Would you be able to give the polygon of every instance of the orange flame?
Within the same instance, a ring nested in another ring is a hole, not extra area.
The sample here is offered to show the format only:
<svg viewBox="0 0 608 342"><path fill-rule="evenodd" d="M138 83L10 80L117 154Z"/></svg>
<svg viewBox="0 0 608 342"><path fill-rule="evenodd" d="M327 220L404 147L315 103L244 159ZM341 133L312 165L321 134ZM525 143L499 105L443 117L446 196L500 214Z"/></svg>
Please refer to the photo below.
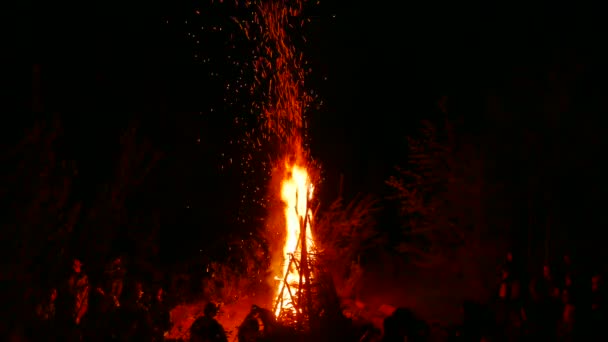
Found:
<svg viewBox="0 0 608 342"><path fill-rule="evenodd" d="M315 249L315 244L311 229L312 212L307 203L312 199L313 189L310 175L305 165L305 154L303 142L306 136L305 112L312 100L311 95L306 92L304 85L305 77L307 73L303 56L296 48L289 32L296 26L305 24L301 17L305 0L288 1L279 0L255 2L254 23L238 22L249 37L256 37L258 44L252 65L256 76L251 86L251 93L261 93L265 95L255 107L260 110L262 127L267 133L277 139L273 141L279 144L279 150L294 152L298 159L294 161L288 157L284 159L281 182L281 199L284 205L285 233L284 244L279 256L281 273L274 276L279 281L275 293L275 313L277 317L283 312L290 312L295 314L301 292L298 287L308 279L301 277L298 267L291 260L300 261L302 255L301 230L305 228L306 244L306 251ZM310 272L305 273L310 277Z"/></svg>
<svg viewBox="0 0 608 342"><path fill-rule="evenodd" d="M305 233L307 250L315 250L315 244L311 229L312 211L308 206L308 202L312 199L314 187L306 168L296 163L292 163L285 161L285 175L281 185L281 198L285 206L284 212L285 218L285 242L283 248L283 261L282 268L283 272L281 277L277 277L281 282L277 288L276 299L281 303L276 303L275 315L279 316L282 310L288 310L295 314L296 309L292 302L292 296L296 303L299 299L297 296L300 279L300 273L298 269L294 264L290 262L290 257L300 258L302 252L301 235L301 228L305 222ZM285 283L290 287L291 291L284 290Z"/></svg>

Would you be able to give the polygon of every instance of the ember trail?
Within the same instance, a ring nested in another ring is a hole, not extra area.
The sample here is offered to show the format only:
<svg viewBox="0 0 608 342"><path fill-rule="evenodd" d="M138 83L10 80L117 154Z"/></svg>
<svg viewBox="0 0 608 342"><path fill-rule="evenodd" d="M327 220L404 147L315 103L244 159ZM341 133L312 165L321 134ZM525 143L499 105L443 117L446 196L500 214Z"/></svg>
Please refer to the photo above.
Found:
<svg viewBox="0 0 608 342"><path fill-rule="evenodd" d="M318 253L313 233L313 195L319 168L313 161L308 150L306 112L313 100L303 84L306 74L304 57L295 47L292 36L308 21L302 15L306 1L255 1L236 5L252 15L232 18L253 49L251 60L238 64L242 69L239 75L251 75L251 81L238 80L239 87L227 86L230 90L241 89L244 84L249 90L251 103L243 105L251 108L247 118L236 123L253 122L244 129L243 146L255 148L243 152L251 156L251 150L271 157L269 163L272 167L261 170L252 166L251 172L269 172L268 184L256 184L261 188L267 188L267 222L262 229L269 242L270 264L268 283L270 293L264 294L262 289L258 289L255 298L223 303L223 312L239 312L229 318L218 313L218 320L231 331L248 334L246 321L259 320L259 310L270 310L275 315L272 321L259 322L263 328L257 329L255 334L267 335L272 331L280 336L293 329L302 332L310 330L310 318L318 315L320 306L315 302L317 275L315 257ZM246 302L255 302L259 307L246 315ZM277 334L276 324L289 329ZM242 93L237 91L226 95L243 98Z"/></svg>
<svg viewBox="0 0 608 342"><path fill-rule="evenodd" d="M269 1L258 4L257 23L264 33L259 46L260 57L255 60L254 64L257 83L253 83L253 89L262 88L267 97L261 98L260 107L264 129L275 138L271 140L279 144L278 149L283 155L279 157L273 176L280 179L280 199L284 207L282 213L270 212L269 215L284 215L284 230L280 239L284 241L282 248L271 252L278 255L273 259L279 261L281 273L274 276L277 281L274 308L275 314L280 321L289 321L300 322L300 328L309 317L311 308L311 300L310 284L312 280L309 259L315 249L315 243L312 231L312 211L310 204L313 197L314 184L309 171L311 165L309 155L303 144L306 137L305 114L310 99L305 90L302 57L297 51L287 30L293 22L301 22L302 1L291 2Z"/></svg>

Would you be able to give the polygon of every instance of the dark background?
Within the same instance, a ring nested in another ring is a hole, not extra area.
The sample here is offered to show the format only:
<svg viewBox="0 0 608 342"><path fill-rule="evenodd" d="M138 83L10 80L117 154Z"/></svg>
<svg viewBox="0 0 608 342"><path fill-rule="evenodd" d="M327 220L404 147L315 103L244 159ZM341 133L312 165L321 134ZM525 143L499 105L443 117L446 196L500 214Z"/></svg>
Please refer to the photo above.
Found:
<svg viewBox="0 0 608 342"><path fill-rule="evenodd" d="M321 187L321 201L327 203L337 196L338 180L343 173L346 197L361 193L387 194L386 180L406 157L406 136L416 133L418 121L441 116L438 100L447 98L449 115L464 121L467 134L495 150L496 181L512 189L509 200L520 204L534 197L534 209L522 204L518 214L519 230L538 229L539 242L543 237L547 217L553 215L557 241L567 239L585 246L601 245L593 235L605 226L602 197L605 190L603 121L606 68L601 36L603 26L594 8L520 7L501 5L468 6L460 4L396 5L328 1L309 11L312 21L307 30L308 44L301 47L313 67L307 84L319 94L325 104L310 114L312 155L323 165L325 179ZM26 47L30 59L9 71L6 80L14 92L5 102L7 118L3 127L4 146L11 147L36 120L60 119L65 140L58 152L64 158L77 161L79 172L75 197L88 204L114 170L120 150L120 134L135 117L140 124L140 132L164 155L130 206L161 212L162 257L173 262L189 257L211 241L223 239L224 232L248 231L252 224L242 222L241 214L255 220L260 208L240 214L241 170L236 165L219 172L226 156L239 154L229 142L238 140L239 132L224 101L224 83L235 72L225 66L225 36L201 32L198 45L187 34L200 24L230 27L231 8L205 2L176 1L138 6L81 3L77 6L52 4L24 11L31 25L17 45ZM531 173L545 182L529 194ZM40 80L39 95L33 98L32 73ZM539 145L533 150L523 136L532 136ZM204 55L219 63L201 63ZM533 225L529 219L532 210L538 218ZM546 196L553 198L550 211ZM127 254L133 247L120 247ZM219 71L220 77L208 76Z"/></svg>

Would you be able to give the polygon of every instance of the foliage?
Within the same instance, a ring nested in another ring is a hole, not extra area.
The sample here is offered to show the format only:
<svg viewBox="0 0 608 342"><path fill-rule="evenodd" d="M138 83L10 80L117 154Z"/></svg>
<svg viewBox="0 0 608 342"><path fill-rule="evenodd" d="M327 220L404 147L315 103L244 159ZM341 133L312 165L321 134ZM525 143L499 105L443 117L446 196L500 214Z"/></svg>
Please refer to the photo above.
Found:
<svg viewBox="0 0 608 342"><path fill-rule="evenodd" d="M53 281L54 267L65 252L72 232L81 210L80 203L71 199L74 186L73 179L77 172L75 163L62 157L58 151L61 141L62 132L59 120L37 121L17 144L4 148L0 157L3 163L0 191L3 199L3 210L0 237L3 262L0 267L0 280L4 285L4 289L0 295L0 305L2 312L12 313L8 317L18 320L32 308L39 288Z"/></svg>
<svg viewBox="0 0 608 342"><path fill-rule="evenodd" d="M3 171L3 197L10 200L6 205L2 233L2 241L11 244L2 249L8 255L4 258L15 262L3 264L2 274L12 280L31 281L38 268L45 267L47 259L52 256L53 260L64 253L68 236L72 231L81 209L80 203L72 201L70 197L73 187L73 178L78 173L74 162L62 158L57 151L62 132L59 120L48 122L38 121L31 129L27 131L25 137L12 149L5 152L2 159L7 167Z"/></svg>
<svg viewBox="0 0 608 342"><path fill-rule="evenodd" d="M205 262L209 277L205 278L202 290L204 299L219 303L230 304L242 298L254 295L265 285L269 270L269 261L264 242L255 235L252 234L246 237L230 237L226 240L218 241L218 246L209 253L216 255L224 254L228 257L224 260L216 259L206 259Z"/></svg>
<svg viewBox="0 0 608 342"><path fill-rule="evenodd" d="M234 270L234 272L239 273L244 282L241 295L251 294L255 291L257 287L265 283L264 280L270 276L270 260L267 245L263 239L256 234L250 233L249 235L239 238L233 238L228 244L228 263Z"/></svg>
<svg viewBox="0 0 608 342"><path fill-rule="evenodd" d="M342 198L338 198L323 214L314 224L314 229L317 242L318 252L327 268L335 277L334 281L338 284L342 295L348 296L353 290L362 275L358 263L359 255L364 252L379 245L382 241L382 236L375 230L375 215L379 209L377 199L369 195L357 197L345 205Z"/></svg>
<svg viewBox="0 0 608 342"><path fill-rule="evenodd" d="M454 257L458 252L474 253L474 247L480 246L484 228L484 188L483 167L480 151L462 137L456 137L454 125L447 120L440 126L427 121L422 122L421 138L409 137L408 165L398 169L400 175L391 177L387 182L395 191L392 199L399 201L404 233L403 242L397 246L398 251L405 254L416 264L422 266L438 265Z"/></svg>
<svg viewBox="0 0 608 342"><path fill-rule="evenodd" d="M217 303L231 303L239 298L241 294L242 284L247 279L243 279L242 274L237 272L231 267L229 265L212 262L210 266L213 270L212 277L206 285L205 288L205 297L210 301Z"/></svg>
<svg viewBox="0 0 608 342"><path fill-rule="evenodd" d="M97 255L107 255L114 239L118 237L122 229L133 240L138 241L138 252L147 253L155 250L154 232L158 233L158 216L146 214L142 212L133 212L128 205L130 199L142 185L146 177L161 158L161 154L153 148L149 141L143 140L138 133L138 122L133 120L120 138L121 150L112 179L98 192L95 200L87 209L80 222L82 229L81 236L92 249L88 252Z"/></svg>

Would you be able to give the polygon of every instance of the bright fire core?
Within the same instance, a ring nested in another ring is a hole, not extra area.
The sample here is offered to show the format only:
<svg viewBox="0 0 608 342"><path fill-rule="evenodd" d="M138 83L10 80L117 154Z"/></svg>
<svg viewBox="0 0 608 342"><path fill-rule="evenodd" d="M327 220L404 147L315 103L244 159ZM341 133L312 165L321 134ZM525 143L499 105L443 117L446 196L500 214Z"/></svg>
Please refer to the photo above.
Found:
<svg viewBox="0 0 608 342"><path fill-rule="evenodd" d="M278 317L282 310L289 310L295 313L295 308L292 302L292 297L297 302L299 298L297 298L298 289L300 281L300 276L298 268L294 264L290 262L290 255L300 260L302 245L300 240L301 234L301 227L305 221L306 223L305 231L307 251L311 251L315 249L315 244L311 229L312 211L308 206L308 201L312 199L313 190L314 188L311 182L306 168L295 164L286 163L286 175L283 180L281 186L281 198L285 206L284 212L285 218L285 243L283 249L283 260L282 275L277 279L281 280L277 288L277 299L280 303L276 307L275 315ZM291 291L284 289L284 278ZM308 214L308 218L304 217Z"/></svg>

